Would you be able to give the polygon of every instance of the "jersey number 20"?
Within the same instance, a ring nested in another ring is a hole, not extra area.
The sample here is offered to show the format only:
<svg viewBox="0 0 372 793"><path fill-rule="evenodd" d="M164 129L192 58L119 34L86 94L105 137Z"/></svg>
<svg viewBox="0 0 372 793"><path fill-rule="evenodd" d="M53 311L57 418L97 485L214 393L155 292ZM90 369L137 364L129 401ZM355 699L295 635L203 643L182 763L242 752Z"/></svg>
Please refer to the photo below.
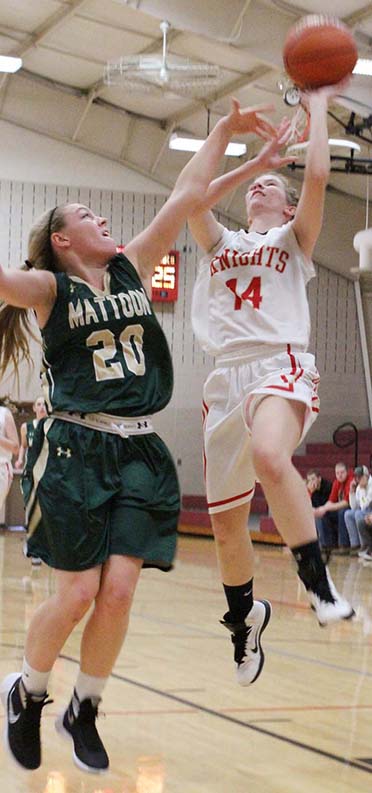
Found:
<svg viewBox="0 0 372 793"><path fill-rule="evenodd" d="M99 331L95 331L90 334L86 341L87 346L94 347L100 346L93 351L93 363L95 371L96 380L101 381L111 379L121 379L125 377L124 369L120 361L114 361L117 351L114 334L110 330L106 329ZM137 323L126 327L122 332L119 337L126 366L129 371L139 376L145 374L145 360L143 350L143 327Z"/></svg>

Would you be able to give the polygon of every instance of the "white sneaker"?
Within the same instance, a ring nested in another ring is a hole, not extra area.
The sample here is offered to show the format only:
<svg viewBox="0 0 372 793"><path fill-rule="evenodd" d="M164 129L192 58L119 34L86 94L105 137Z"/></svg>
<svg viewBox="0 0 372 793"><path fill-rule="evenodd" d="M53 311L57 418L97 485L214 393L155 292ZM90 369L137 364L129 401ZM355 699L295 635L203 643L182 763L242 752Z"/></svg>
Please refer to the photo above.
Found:
<svg viewBox="0 0 372 793"><path fill-rule="evenodd" d="M325 568L326 576L323 581L321 578L313 589L307 589L307 593L310 603L316 614L320 626L324 626L330 623L340 620L353 618L355 612L351 605L337 592L327 568Z"/></svg>
<svg viewBox="0 0 372 793"><path fill-rule="evenodd" d="M235 647L234 658L236 666L236 670L237 680L240 685L245 686L252 684L258 677L262 670L264 662L264 655L260 641L261 635L267 626L271 616L271 604L265 600L257 600L243 622L237 623L233 623L229 621L230 613L225 614L224 618L221 622L232 634L231 639Z"/></svg>
<svg viewBox="0 0 372 793"><path fill-rule="evenodd" d="M36 556L28 556L28 551L27 540L24 540L23 545L23 554L26 558L30 558L31 560L31 564L33 567L35 566L39 566L43 563L42 562L41 558Z"/></svg>
<svg viewBox="0 0 372 793"><path fill-rule="evenodd" d="M32 567L39 566L42 564L42 560L40 557L32 556L31 557L31 563Z"/></svg>

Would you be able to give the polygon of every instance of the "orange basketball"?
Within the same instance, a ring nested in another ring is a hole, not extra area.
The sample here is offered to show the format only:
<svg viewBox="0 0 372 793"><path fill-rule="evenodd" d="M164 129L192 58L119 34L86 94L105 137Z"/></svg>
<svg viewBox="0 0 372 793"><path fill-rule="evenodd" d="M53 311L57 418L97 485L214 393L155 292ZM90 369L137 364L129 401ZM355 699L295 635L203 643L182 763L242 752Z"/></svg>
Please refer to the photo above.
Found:
<svg viewBox="0 0 372 793"><path fill-rule="evenodd" d="M313 89L323 86L337 83L348 75L352 73L358 57L356 44L351 32L341 21L334 17L322 15L309 15L304 17L289 30L283 47L283 60L286 71L295 84L302 89Z"/></svg>

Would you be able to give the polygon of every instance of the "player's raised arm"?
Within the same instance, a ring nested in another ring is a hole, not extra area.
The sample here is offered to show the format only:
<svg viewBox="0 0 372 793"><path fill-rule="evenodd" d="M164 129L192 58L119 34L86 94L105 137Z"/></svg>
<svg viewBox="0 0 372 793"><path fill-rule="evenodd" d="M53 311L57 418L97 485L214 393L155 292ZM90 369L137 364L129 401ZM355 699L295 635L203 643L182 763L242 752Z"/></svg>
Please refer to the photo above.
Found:
<svg viewBox="0 0 372 793"><path fill-rule="evenodd" d="M287 143L290 135L290 121L284 117L275 132L265 144L255 157L227 173L215 178L210 184L206 192L203 206L198 208L188 219L189 228L196 242L206 251L211 250L218 243L223 231L223 225L217 221L213 214L209 209L221 200L227 194L249 180L268 170L276 170L295 160L294 156L282 156L280 152Z"/></svg>
<svg viewBox="0 0 372 793"><path fill-rule="evenodd" d="M300 246L307 257L311 258L316 243L322 226L324 206L325 193L330 171L330 159L328 138L327 115L329 101L343 90L348 81L344 81L340 84L328 86L309 92L306 96L304 101L308 104L310 115L310 128L309 141L307 150L303 185L293 225L294 230Z"/></svg>
<svg viewBox="0 0 372 793"><path fill-rule="evenodd" d="M211 180L231 138L234 134L255 133L265 138L275 133L274 126L261 114L272 109L270 104L241 110L237 100L232 100L232 108L229 114L218 121L202 147L192 158L181 172L170 196L156 217L148 227L126 246L126 256L136 266L142 279L150 278L154 265L169 249L174 242L187 218L202 203Z"/></svg>

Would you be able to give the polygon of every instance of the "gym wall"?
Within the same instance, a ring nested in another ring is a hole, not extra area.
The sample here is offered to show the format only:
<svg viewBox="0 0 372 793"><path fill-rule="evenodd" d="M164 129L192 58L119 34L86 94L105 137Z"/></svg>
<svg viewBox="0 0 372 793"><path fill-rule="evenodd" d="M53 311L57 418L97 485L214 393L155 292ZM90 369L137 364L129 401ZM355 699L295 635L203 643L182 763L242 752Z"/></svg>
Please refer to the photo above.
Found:
<svg viewBox="0 0 372 793"><path fill-rule="evenodd" d="M318 277L308 285L312 320L312 338L310 349L316 353L318 366L321 376L321 413L307 440L329 440L334 429L342 422L352 420L361 428L368 426L368 412L353 284L351 280L322 266L317 266ZM175 373L175 388L171 403L156 419L157 428L168 444L176 460L183 493L203 493L201 423L201 402L202 384L213 363L199 348L191 331L190 314L191 296L198 263L198 251L186 227L176 242L180 255L179 298L176 304L155 304L157 314L166 334L173 357ZM3 180L0 184L0 260L4 266L17 267L26 256L28 232L33 222L45 209L67 201L75 201L87 204L97 213L107 217L115 239L120 243L130 239L148 224L164 203L165 196L160 194L139 193ZM17 400L32 401L40 392L38 372L39 350L33 343L34 369L30 372L23 365L19 384L10 376L1 382L0 395L8 394ZM225 217L220 216L222 222L229 223Z"/></svg>

